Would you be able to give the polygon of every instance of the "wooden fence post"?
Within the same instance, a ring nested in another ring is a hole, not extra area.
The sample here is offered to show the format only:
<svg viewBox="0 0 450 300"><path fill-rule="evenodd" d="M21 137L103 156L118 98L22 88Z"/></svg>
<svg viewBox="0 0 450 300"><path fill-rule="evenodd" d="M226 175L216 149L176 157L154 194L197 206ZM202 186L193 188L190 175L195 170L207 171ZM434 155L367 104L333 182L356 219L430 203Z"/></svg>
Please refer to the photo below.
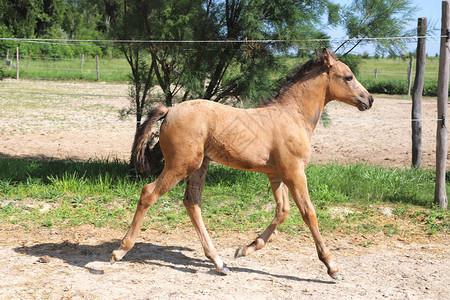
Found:
<svg viewBox="0 0 450 300"><path fill-rule="evenodd" d="M9 49L7 49L6 58L6 66L7 66L9 70L13 67L12 60L10 58L10 53Z"/></svg>
<svg viewBox="0 0 450 300"><path fill-rule="evenodd" d="M16 47L16 79L19 80L19 47Z"/></svg>
<svg viewBox="0 0 450 300"><path fill-rule="evenodd" d="M84 54L82 54L81 57L81 64L80 69L83 70L84 58Z"/></svg>
<svg viewBox="0 0 450 300"><path fill-rule="evenodd" d="M99 64L99 57L100 56L96 55L96 60L97 76L97 81L100 81L100 77Z"/></svg>
<svg viewBox="0 0 450 300"><path fill-rule="evenodd" d="M408 69L408 91L407 95L410 96L411 94L412 79L413 67L413 63L414 57L412 56L410 56L410 61Z"/></svg>
<svg viewBox="0 0 450 300"><path fill-rule="evenodd" d="M450 1L442 1L442 17L440 49L439 71L438 76L438 95L437 102L438 117L437 126L436 149L436 173L435 194L434 201L443 209L447 209L448 201L446 193L446 182L445 178L446 172L447 146L447 117L448 95L449 73L449 66L450 52L449 54L450 41L449 37L450 31Z"/></svg>
<svg viewBox="0 0 450 300"><path fill-rule="evenodd" d="M375 71L375 79L379 78L378 77L378 68L376 68Z"/></svg>
<svg viewBox="0 0 450 300"><path fill-rule="evenodd" d="M411 115L412 121L412 166L418 168L422 168L422 109L421 111L423 89L424 85L424 80L426 60L426 38L419 38L417 43L416 60L416 71L413 89L412 92L412 111ZM418 18L418 27L417 32L418 36L426 36L427 32L427 18Z"/></svg>

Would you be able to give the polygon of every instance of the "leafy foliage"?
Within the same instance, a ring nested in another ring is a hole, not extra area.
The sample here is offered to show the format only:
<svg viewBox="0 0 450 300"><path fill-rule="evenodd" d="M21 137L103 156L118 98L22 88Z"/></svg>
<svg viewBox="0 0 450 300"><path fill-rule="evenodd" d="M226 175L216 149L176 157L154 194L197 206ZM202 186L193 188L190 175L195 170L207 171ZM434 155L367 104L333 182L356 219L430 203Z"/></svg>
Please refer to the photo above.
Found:
<svg viewBox="0 0 450 300"><path fill-rule="evenodd" d="M362 43L364 38L385 37L395 37L402 36L404 27L412 18L416 9L409 0L354 0L352 3L343 7L341 17L341 23L345 28L349 39L341 44L338 49L345 49L346 54L350 53L356 46ZM377 53L385 53L394 54L404 52L405 46L405 42L401 40L378 40L374 41ZM356 38L356 42L349 41Z"/></svg>
<svg viewBox="0 0 450 300"><path fill-rule="evenodd" d="M88 1L86 0L66 1L60 0L39 0L23 1L25 0L14 1L2 0L0 12L0 36L13 38L32 38L81 39L102 39L105 37L107 17L103 1L97 0ZM0 49L1 53L5 53L7 49L14 49L20 45L21 55L56 57L73 57L78 56L82 53L89 55L105 55L109 50L103 47L88 45L79 45L76 47L62 43L57 45L49 43L21 43L14 41L0 41Z"/></svg>
<svg viewBox="0 0 450 300"><path fill-rule="evenodd" d="M70 39L103 39L109 37L128 40L164 40L169 41L182 40L222 41L231 40L239 42L209 43L162 43L117 45L113 48L103 46L81 45L77 46L27 43L20 43L21 54L32 56L75 57L83 53L87 55L105 55L126 51L129 57L143 50L145 55L140 54L139 63L135 59L131 62L133 78L142 73L138 66L146 67L152 74L143 75L146 83L151 76L163 90L164 100L168 106L173 104L175 95L182 93L181 101L197 98L223 101L231 97L246 99L258 99L271 90L278 79L283 78L287 71L280 62L279 54L296 52L303 57L310 54L311 48L327 46L327 42L307 43L298 41L313 38L321 39L329 37L323 32L324 26L345 26L349 38L401 35L404 25L413 10L410 0L355 0L351 4L342 6L329 0L314 1L310 0L301 1L233 0L220 1L206 0L160 0L156 1L92 0L51 0L11 1L3 0L0 15L0 33L2 37L40 37ZM391 53L399 49L401 43L377 41L378 51ZM14 41L0 41L0 50L13 49L19 44ZM251 40L286 40L287 42L252 43ZM344 42L342 46L346 51L353 48L352 42Z"/></svg>

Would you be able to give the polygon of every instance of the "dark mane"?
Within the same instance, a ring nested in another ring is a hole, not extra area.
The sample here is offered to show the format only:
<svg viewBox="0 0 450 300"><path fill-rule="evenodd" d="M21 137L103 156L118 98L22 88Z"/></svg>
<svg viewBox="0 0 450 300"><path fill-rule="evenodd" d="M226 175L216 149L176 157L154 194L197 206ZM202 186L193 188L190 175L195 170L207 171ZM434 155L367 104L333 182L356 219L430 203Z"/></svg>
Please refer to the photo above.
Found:
<svg viewBox="0 0 450 300"><path fill-rule="evenodd" d="M272 91L271 96L261 101L260 106L271 105L278 102L283 94L294 84L307 75L313 70L317 67L321 67L324 65L324 61L322 55L316 51L317 59L311 59L305 63L294 68L291 71L286 77L286 80L281 83L279 88ZM335 54L331 51L328 52L333 56L333 58L337 60Z"/></svg>

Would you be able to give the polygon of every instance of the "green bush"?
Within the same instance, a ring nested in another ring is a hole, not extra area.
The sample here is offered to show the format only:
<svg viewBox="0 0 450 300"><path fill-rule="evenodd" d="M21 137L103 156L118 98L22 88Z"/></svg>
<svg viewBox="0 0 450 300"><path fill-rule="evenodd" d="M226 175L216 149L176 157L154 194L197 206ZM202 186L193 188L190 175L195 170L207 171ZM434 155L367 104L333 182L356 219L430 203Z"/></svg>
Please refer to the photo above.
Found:
<svg viewBox="0 0 450 300"><path fill-rule="evenodd" d="M405 80L398 79L396 80L388 79L390 80L382 79L364 79L366 80L361 80L361 84L371 93L390 94L396 94L398 95L407 94L408 82Z"/></svg>
<svg viewBox="0 0 450 300"><path fill-rule="evenodd" d="M424 85L423 95L433 97L437 97L438 86L438 82L436 81L434 82L425 82Z"/></svg>
<svg viewBox="0 0 450 300"><path fill-rule="evenodd" d="M408 91L408 81L404 79L363 79L359 82L371 93L387 94L396 95L406 95ZM433 81L425 81L424 83L423 96L436 97L438 88L438 83Z"/></svg>
<svg viewBox="0 0 450 300"><path fill-rule="evenodd" d="M16 47L19 47L20 57L41 57L45 56L47 58L78 58L83 54L87 57L93 57L97 55L102 56L109 56L112 54L113 57L123 57L119 49L117 49L108 44L106 45L101 45L101 43L85 43L81 42L77 45L73 45L61 43L62 44L21 42L11 41L0 41L0 55L5 55L8 49L10 52L10 56L15 55Z"/></svg>

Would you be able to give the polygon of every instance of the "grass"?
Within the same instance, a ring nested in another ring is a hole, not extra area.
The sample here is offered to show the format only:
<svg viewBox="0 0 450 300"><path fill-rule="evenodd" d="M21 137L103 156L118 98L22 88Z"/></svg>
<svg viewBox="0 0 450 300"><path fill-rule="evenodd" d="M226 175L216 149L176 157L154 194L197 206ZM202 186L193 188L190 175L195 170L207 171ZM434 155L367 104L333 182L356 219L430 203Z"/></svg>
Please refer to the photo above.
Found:
<svg viewBox="0 0 450 300"><path fill-rule="evenodd" d="M20 60L20 78L40 78L63 79L76 79L92 81L97 81L96 59L86 57L84 61L83 68L81 68L81 59L56 59L48 58L44 59L30 58L24 58ZM407 81L407 71L409 67L409 59L378 58L380 59L363 59L360 67L360 71L357 76L359 80L367 80L375 78L375 69L379 69L378 79L382 80L401 79ZM99 63L100 75L100 80L107 82L127 82L130 72L130 68L125 59L111 58L101 58ZM439 58L428 58L426 62L425 71L425 81L437 81L439 62ZM304 61L296 58L286 60L286 65L290 68L294 67ZM16 78L16 69L4 67L4 76ZM414 73L416 66L414 61L413 68Z"/></svg>
<svg viewBox="0 0 450 300"><path fill-rule="evenodd" d="M84 58L83 68L81 68L81 59L54 59L48 58L44 59L28 58L22 58L19 63L20 78L33 78L82 80L97 81L97 75L96 58ZM128 77L131 72L128 64L125 59L115 59L103 58L99 60L99 65L100 81L109 82L126 82L130 79ZM4 68L4 76L16 78L16 68Z"/></svg>
<svg viewBox="0 0 450 300"><path fill-rule="evenodd" d="M0 222L19 224L25 227L67 227L85 224L125 228L130 224L141 188L152 178L130 177L127 164L117 161L90 161L84 162L68 161L28 160L16 158L0 158ZM315 205L321 229L325 234L337 231L347 233L373 233L382 232L386 235L449 233L448 212L433 207L434 182L433 172L429 170L407 169L387 169L364 165L316 165L308 167L307 172L310 196ZM248 231L262 231L273 218L275 206L267 178L262 174L241 171L221 166L211 166L208 172L203 197L203 214L207 227L215 231L235 230ZM191 226L183 205L184 183L180 183L152 206L144 222L143 228L154 227L169 230L176 227ZM289 217L279 230L295 234L307 231L298 210L294 206ZM389 207L393 216L387 217L381 212L383 207Z"/></svg>
<svg viewBox="0 0 450 300"><path fill-rule="evenodd" d="M409 66L409 59L396 58L398 59L386 58L381 58L379 59L363 59L360 68L360 72L357 76L359 80L370 79L375 79L375 69L378 69L378 79L397 79L401 78L407 81L407 74ZM439 62L439 58L427 58L425 68L425 81L437 81L438 76ZM414 60L413 65L413 81L416 67L416 63Z"/></svg>

